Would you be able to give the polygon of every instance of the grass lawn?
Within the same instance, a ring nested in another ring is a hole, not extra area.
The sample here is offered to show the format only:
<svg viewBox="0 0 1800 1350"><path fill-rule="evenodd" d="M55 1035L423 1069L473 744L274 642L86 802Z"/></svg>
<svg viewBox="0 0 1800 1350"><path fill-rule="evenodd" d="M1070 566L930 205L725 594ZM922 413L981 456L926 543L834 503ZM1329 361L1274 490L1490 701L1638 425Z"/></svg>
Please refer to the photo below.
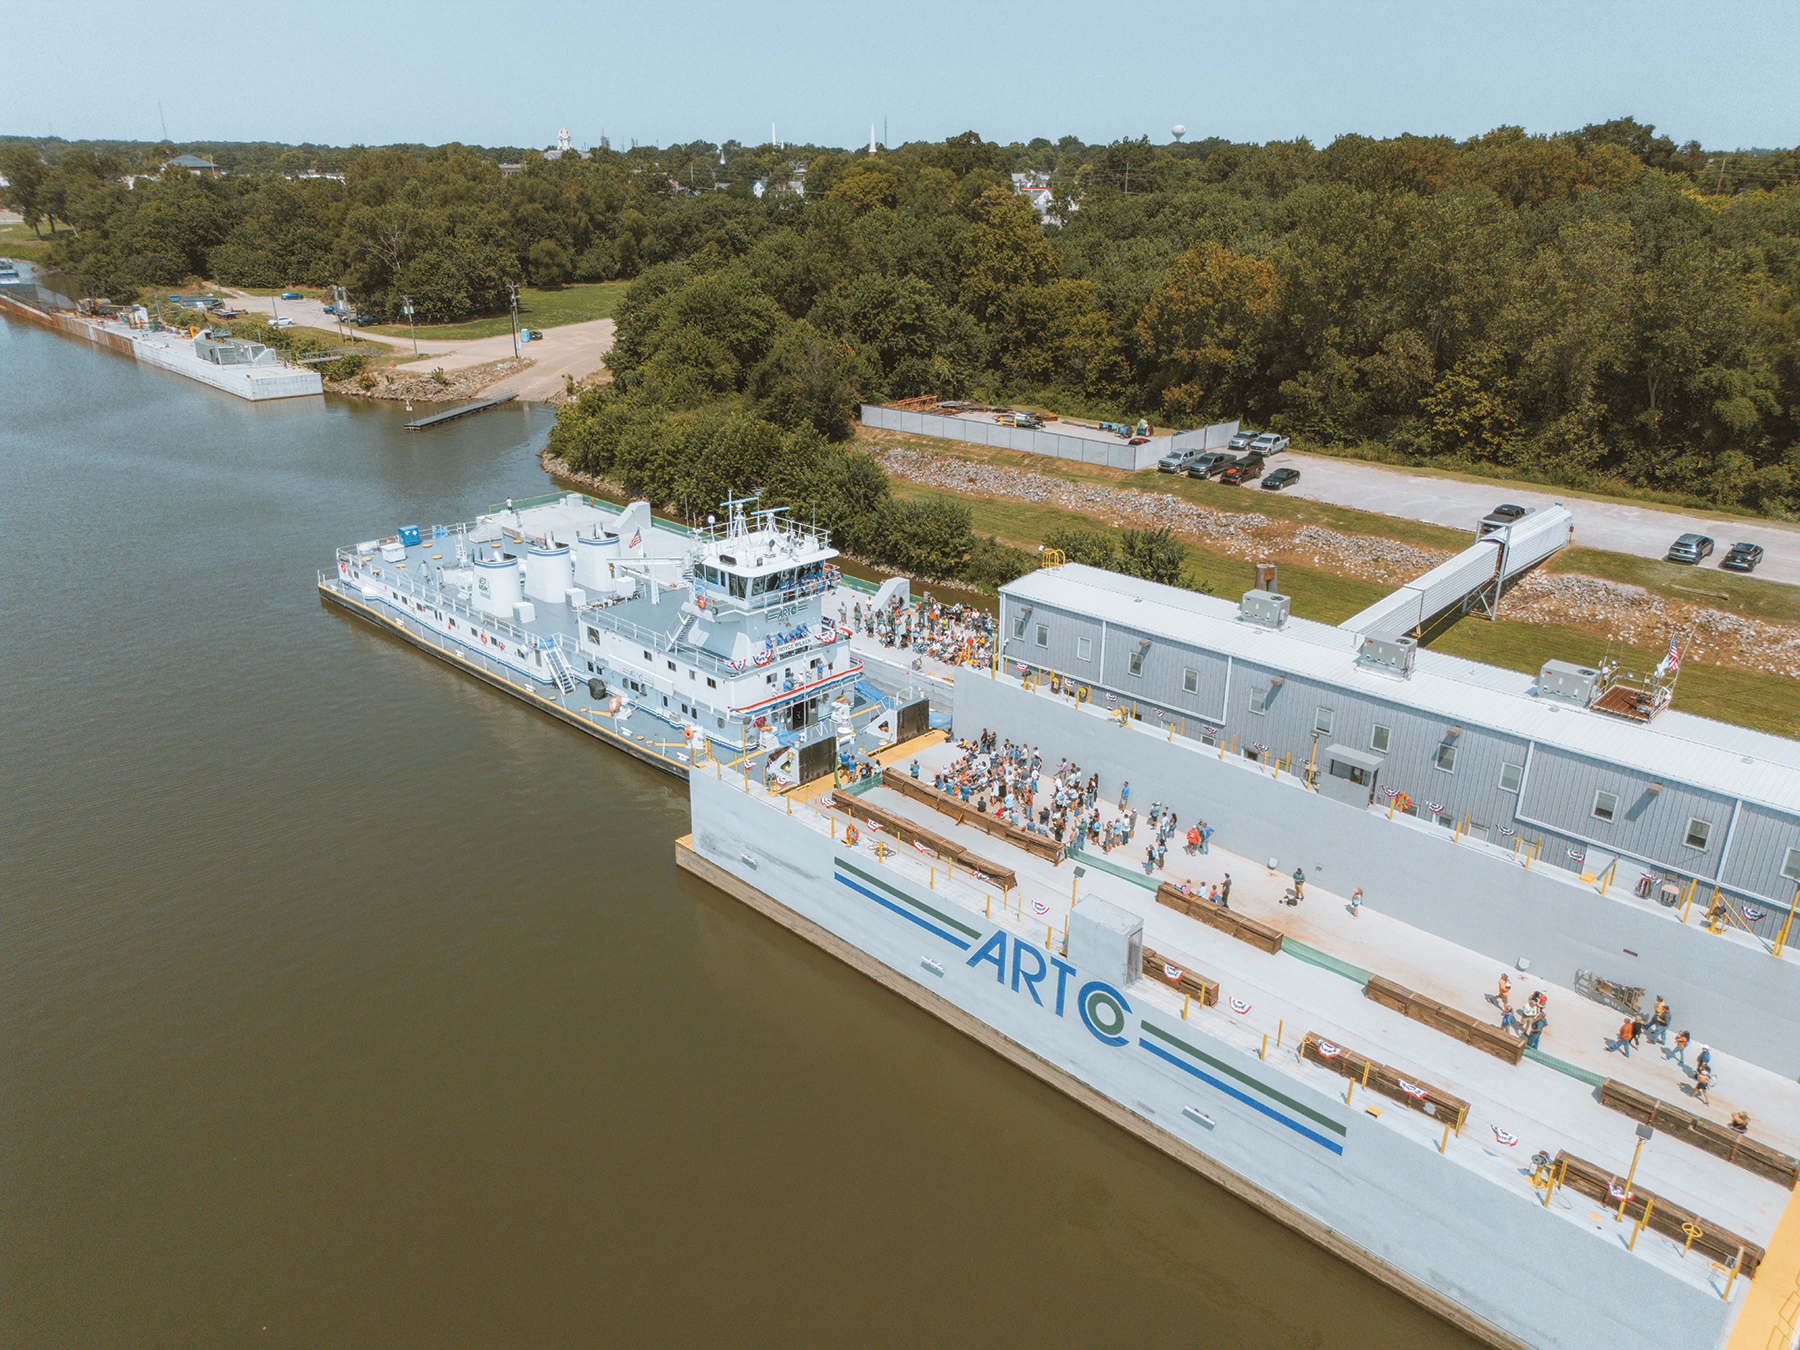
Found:
<svg viewBox="0 0 1800 1350"><path fill-rule="evenodd" d="M1571 627L1465 617L1425 643L1433 650L1534 675L1550 658L1596 664L1607 652L1607 640ZM1787 737L1800 722L1800 680L1713 667L1691 659L1684 666L1673 707ZM1124 532L1076 512L1035 504L960 496L972 509L975 533L1033 550L1052 532L1071 525L1119 536ZM1282 590L1290 596L1294 616L1336 625L1391 591L1390 586L1340 577L1289 562L1281 564ZM1251 585L1251 563L1184 543L1184 571L1203 580L1216 596L1232 601ZM1800 606L1800 589L1733 576L1720 592L1735 586L1759 617L1777 617L1781 605ZM1618 560L1619 569L1667 567L1684 581L1693 582L1694 570L1590 550L1575 550L1569 570L1607 576L1606 560ZM1627 670L1648 671L1662 655L1661 649L1625 649L1614 643L1611 650ZM942 490L897 482L891 486L896 499L936 496ZM1206 485L1225 495L1243 490ZM1403 537L1394 531L1366 530L1392 538ZM1317 505L1278 497L1296 507ZM1634 574L1616 578L1646 584ZM1708 573L1700 584L1710 586L1714 576ZM1656 586L1668 584L1650 575Z"/></svg>
<svg viewBox="0 0 1800 1350"><path fill-rule="evenodd" d="M237 287L243 294L261 297L278 297L289 291L294 291L309 299L328 301L332 300L332 290L327 287L289 286L279 287Z"/></svg>
<svg viewBox="0 0 1800 1350"><path fill-rule="evenodd" d="M611 317L629 285L626 281L565 286L554 291L523 287L519 291L519 322L523 327L547 328ZM505 335L512 331L511 315L502 315L463 323L417 327L417 337L447 340L465 340ZM375 327L372 331L394 337L408 337L411 331L402 324Z"/></svg>
<svg viewBox="0 0 1800 1350"><path fill-rule="evenodd" d="M21 222L0 225L0 256L41 264L47 262L50 248L56 236L66 236L73 233L72 228L62 227L39 235Z"/></svg>

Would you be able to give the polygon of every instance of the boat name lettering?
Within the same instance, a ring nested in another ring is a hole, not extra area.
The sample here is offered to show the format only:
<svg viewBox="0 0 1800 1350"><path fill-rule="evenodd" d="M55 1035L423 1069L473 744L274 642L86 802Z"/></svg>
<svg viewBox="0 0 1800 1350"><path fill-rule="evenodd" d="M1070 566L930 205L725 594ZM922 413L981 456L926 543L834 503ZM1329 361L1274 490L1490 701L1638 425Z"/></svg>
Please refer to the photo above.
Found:
<svg viewBox="0 0 1800 1350"><path fill-rule="evenodd" d="M1048 958L1031 942L1015 938L1011 942L1010 986L1013 993L1026 992L1039 1007L1047 1006L1037 987L1046 980L1052 967L1057 973L1053 1014L1059 1018L1065 1015L1069 978L1078 974L1075 967L1053 956ZM1129 1043L1123 1034L1131 1009L1123 994L1104 982L1096 980L1081 984L1074 1000L1084 1026L1102 1043L1119 1048ZM971 968L986 963L995 965L997 983L1008 984L1008 933L997 929L965 962Z"/></svg>

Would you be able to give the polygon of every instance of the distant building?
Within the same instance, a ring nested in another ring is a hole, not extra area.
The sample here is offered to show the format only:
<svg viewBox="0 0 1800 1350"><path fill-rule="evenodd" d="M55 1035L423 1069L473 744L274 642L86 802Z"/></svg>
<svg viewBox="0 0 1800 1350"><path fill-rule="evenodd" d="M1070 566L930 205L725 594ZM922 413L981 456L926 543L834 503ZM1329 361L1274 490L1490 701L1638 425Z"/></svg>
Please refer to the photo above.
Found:
<svg viewBox="0 0 1800 1350"><path fill-rule="evenodd" d="M182 154L167 161L161 166L165 171L172 168L186 171L199 175L217 178L223 175L225 171L218 165L203 158L189 154Z"/></svg>
<svg viewBox="0 0 1800 1350"><path fill-rule="evenodd" d="M1016 190L1022 193L1047 224L1062 224L1061 218L1052 209L1052 189L1049 175L1040 171L1012 173L1011 178Z"/></svg>
<svg viewBox="0 0 1800 1350"><path fill-rule="evenodd" d="M557 160L566 155L578 160L582 157L580 152L573 149L570 140L568 131L566 127L559 130L557 145L554 149L544 151L544 157L548 160Z"/></svg>

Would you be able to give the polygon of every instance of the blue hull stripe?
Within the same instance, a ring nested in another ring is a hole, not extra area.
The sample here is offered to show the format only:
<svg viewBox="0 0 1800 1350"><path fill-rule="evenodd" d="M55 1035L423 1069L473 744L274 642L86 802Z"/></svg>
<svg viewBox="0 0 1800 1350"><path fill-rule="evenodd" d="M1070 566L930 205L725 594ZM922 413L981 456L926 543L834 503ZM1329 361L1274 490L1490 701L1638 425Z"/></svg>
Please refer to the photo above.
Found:
<svg viewBox="0 0 1800 1350"><path fill-rule="evenodd" d="M836 880L863 896L916 924L953 945L960 950L969 950L970 943L857 883L837 871Z"/></svg>
<svg viewBox="0 0 1800 1350"><path fill-rule="evenodd" d="M1325 1137L1252 1097L1140 1037L1138 1044L1154 1055L1192 1075L1320 1145L1341 1156L1343 1152L1343 1145Z"/></svg>

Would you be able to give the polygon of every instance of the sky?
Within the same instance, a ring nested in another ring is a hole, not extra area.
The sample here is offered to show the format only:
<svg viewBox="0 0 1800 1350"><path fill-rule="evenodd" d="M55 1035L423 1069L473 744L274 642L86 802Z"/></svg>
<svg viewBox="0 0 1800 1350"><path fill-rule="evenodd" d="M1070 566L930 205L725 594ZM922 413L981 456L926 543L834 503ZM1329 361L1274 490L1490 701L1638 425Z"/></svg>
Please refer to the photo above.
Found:
<svg viewBox="0 0 1800 1350"><path fill-rule="evenodd" d="M742 3L389 0L215 3L70 0L57 9L55 46L0 85L0 134L159 141L247 141L549 146L565 125L574 143L768 142L866 145L871 122L891 145L977 130L985 140L1171 138L1171 128L1243 142L1306 137L1321 147L1340 133L1473 135L1505 124L1554 133L1627 114L1708 149L1800 146L1800 91L1790 74L1800 43L1800 2L1447 0L1432 5L1371 0L1095 1Z"/></svg>

